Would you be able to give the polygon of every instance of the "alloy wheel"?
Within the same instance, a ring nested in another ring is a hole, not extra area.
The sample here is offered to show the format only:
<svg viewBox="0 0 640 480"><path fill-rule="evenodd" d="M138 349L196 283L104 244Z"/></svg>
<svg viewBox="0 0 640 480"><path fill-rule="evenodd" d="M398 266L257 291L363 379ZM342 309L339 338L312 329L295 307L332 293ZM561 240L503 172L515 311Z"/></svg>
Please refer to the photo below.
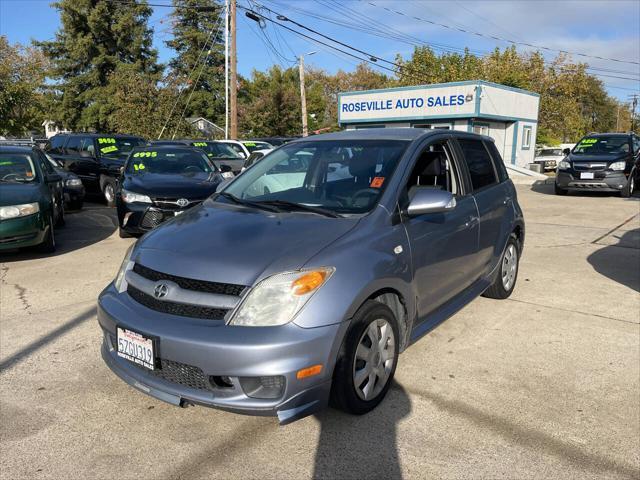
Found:
<svg viewBox="0 0 640 480"><path fill-rule="evenodd" d="M515 282L518 264L518 254L514 244L510 243L508 246L503 258L501 272L502 281L505 291L510 291Z"/></svg>
<svg viewBox="0 0 640 480"><path fill-rule="evenodd" d="M380 318L371 322L360 338L355 354L353 365L353 381L358 397L365 401L369 401L377 397L386 385L393 370L395 359L395 339L392 327L387 320Z"/></svg>
<svg viewBox="0 0 640 480"><path fill-rule="evenodd" d="M108 183L108 184L105 185L104 190L104 196L106 200L110 203L114 200L115 196L114 189L112 185Z"/></svg>

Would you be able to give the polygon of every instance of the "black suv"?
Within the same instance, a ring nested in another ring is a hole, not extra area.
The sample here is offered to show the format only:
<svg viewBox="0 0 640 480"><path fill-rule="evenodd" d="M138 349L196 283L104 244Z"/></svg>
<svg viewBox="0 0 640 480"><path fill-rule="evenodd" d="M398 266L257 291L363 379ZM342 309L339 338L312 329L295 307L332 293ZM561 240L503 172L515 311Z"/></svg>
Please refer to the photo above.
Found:
<svg viewBox="0 0 640 480"><path fill-rule="evenodd" d="M565 195L570 191L587 190L609 192L620 192L623 197L629 197L635 190L640 170L640 138L634 133L600 133L585 135L572 150L565 149L563 153L567 156L558 165L554 191L558 195Z"/></svg>
<svg viewBox="0 0 640 480"><path fill-rule="evenodd" d="M116 181L128 155L134 147L143 145L147 142L142 138L129 135L99 134L58 134L51 138L44 149L49 155L62 164L65 169L74 173L81 179L88 192L102 192L108 204L113 206L115 199Z"/></svg>

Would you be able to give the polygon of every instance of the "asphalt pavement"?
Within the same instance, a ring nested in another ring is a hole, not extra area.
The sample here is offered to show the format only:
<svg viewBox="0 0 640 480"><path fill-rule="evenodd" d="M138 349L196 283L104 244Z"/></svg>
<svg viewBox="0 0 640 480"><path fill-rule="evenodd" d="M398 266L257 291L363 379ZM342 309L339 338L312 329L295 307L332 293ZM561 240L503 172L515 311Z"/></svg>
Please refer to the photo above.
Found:
<svg viewBox="0 0 640 480"><path fill-rule="evenodd" d="M380 407L366 416L354 417L330 410L281 428L275 419L242 416L201 407L182 409L163 403L134 390L113 375L100 358L101 333L94 316L97 293L111 281L131 240L118 238L114 210L95 203L67 216L67 226L58 231L59 252L50 256L27 252L0 255L0 478L102 479L195 478L221 479L384 478L640 478L640 198L628 199L605 195L553 196L552 185L517 186L527 225L525 250L515 292L509 300L478 299L401 354L394 386Z"/></svg>

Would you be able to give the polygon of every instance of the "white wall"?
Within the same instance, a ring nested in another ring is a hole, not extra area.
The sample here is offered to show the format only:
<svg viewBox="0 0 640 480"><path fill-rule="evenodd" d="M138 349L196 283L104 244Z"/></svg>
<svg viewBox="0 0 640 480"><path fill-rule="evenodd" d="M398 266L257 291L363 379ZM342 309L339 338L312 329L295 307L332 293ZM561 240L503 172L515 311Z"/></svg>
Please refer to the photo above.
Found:
<svg viewBox="0 0 640 480"><path fill-rule="evenodd" d="M480 101L480 115L494 115L504 117L513 117L523 119L530 119L534 120L538 118L539 96L532 94L499 88L486 85L482 85Z"/></svg>

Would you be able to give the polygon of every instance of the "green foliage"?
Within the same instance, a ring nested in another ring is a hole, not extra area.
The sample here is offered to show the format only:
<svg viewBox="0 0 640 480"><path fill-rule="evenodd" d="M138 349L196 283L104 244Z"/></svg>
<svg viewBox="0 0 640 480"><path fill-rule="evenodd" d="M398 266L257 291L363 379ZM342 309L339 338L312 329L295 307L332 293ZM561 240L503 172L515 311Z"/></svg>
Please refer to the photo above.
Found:
<svg viewBox="0 0 640 480"><path fill-rule="evenodd" d="M225 104L224 87L224 38L223 7L216 0L173 0L174 8L172 16L173 28L173 39L164 43L176 52L176 56L169 62L172 77L186 88L194 90L185 113L185 117L202 116L216 123L224 123L224 108ZM194 8L195 6L206 7L212 11L204 11Z"/></svg>
<svg viewBox="0 0 640 480"><path fill-rule="evenodd" d="M61 29L57 32L54 40L38 43L52 64L50 76L56 83L60 101L55 104L55 116L68 128L76 130L85 129L108 130L113 104L108 94L109 77L123 65L127 65L141 73L158 73L157 53L152 47L152 32L147 23L152 11L145 0L140 0L130 3L105 0L61 0L53 5L60 11Z"/></svg>
<svg viewBox="0 0 640 480"><path fill-rule="evenodd" d="M45 101L42 87L47 63L41 52L33 48L25 48L19 45L10 45L6 37L0 36L0 135L20 136L26 135L31 131L41 130L41 125L44 120Z"/></svg>

